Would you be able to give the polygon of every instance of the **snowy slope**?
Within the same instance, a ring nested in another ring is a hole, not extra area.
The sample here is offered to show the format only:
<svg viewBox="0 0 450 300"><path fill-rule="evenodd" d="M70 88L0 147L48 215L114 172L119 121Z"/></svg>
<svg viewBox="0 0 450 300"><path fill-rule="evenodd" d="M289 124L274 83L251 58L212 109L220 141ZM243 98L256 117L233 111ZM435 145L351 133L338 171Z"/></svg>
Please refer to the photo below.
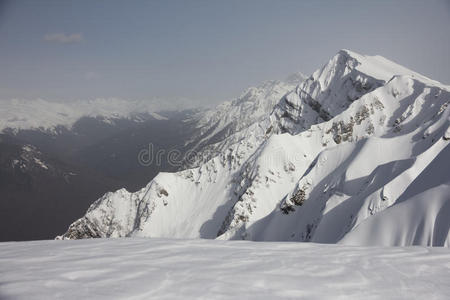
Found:
<svg viewBox="0 0 450 300"><path fill-rule="evenodd" d="M52 132L56 132L58 126L62 126L68 129L78 120L83 117L87 117L100 118L106 122L112 122L116 119L125 118L132 119L138 121L148 116L158 119L166 119L155 112L160 106L150 101L130 101L112 98L110 99L98 99L86 101L58 102L52 102L40 99L34 100L22 100L16 99L0 101L0 132L7 128L11 129L14 131L26 129L38 129Z"/></svg>
<svg viewBox="0 0 450 300"><path fill-rule="evenodd" d="M450 145L447 145L432 161L414 180L397 200L397 204L362 223L351 232L345 236L341 242L345 244L362 243L369 245L391 245L414 244L443 245L450 247L450 240L448 234L450 228L450 224L448 220L450 215L450 173L446 167L449 163L450 153Z"/></svg>
<svg viewBox="0 0 450 300"><path fill-rule="evenodd" d="M131 238L127 239L105 239L70 241L50 241L7 243L0 243L0 298L5 299L160 299L276 299L280 298L297 299L447 299L450 292L450 251L446 248L407 247L403 248L373 247L354 247L339 245L323 245L311 243L259 243L228 241L144 239Z"/></svg>
<svg viewBox="0 0 450 300"><path fill-rule="evenodd" d="M220 154L195 168L176 173L161 173L141 191L133 194L123 190L107 194L92 205L84 217L72 224L64 238L138 236L237 239L299 241L312 241L330 243L405 245L449 245L449 219L441 216L448 216L448 181L443 180L441 186L419 185L422 173L433 163L437 165L428 177L435 181L446 169L450 158L447 151L450 116L450 88L378 56L363 56L347 50L341 50L324 66L290 92L282 96L270 114L255 118L256 122L242 123L243 129L236 131L240 137L235 139L235 134L220 136ZM395 231L388 226L378 226L385 218L399 226ZM377 230L380 238L372 240L368 235ZM415 194L407 194L411 189L419 189ZM425 204L429 195L435 195Z"/></svg>

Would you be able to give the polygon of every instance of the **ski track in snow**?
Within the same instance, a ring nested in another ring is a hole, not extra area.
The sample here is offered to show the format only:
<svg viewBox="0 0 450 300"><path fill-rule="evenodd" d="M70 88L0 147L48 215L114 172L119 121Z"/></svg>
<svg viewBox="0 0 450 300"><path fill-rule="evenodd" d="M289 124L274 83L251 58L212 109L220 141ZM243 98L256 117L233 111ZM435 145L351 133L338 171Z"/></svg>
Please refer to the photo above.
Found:
<svg viewBox="0 0 450 300"><path fill-rule="evenodd" d="M307 243L192 240L125 238L121 239L97 239L70 241L9 242L0 244L0 299L147 299L154 298L173 299L177 298L216 299L226 298L257 299L289 298L326 299L449 299L450 292L450 250L446 248L404 247L358 247Z"/></svg>

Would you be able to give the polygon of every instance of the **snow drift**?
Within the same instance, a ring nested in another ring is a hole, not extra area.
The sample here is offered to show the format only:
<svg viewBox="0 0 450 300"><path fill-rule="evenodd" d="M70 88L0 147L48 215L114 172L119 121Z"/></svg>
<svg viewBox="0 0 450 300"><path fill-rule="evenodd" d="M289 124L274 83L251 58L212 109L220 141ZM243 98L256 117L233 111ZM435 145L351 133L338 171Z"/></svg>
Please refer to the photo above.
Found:
<svg viewBox="0 0 450 300"><path fill-rule="evenodd" d="M71 241L45 241L0 243L0 298L5 299L160 299L359 299L447 299L450 292L449 249L416 247L395 248L379 247L354 247L339 245L322 245L311 243L293 243L193 240L174 240L129 238L125 239L103 239Z"/></svg>

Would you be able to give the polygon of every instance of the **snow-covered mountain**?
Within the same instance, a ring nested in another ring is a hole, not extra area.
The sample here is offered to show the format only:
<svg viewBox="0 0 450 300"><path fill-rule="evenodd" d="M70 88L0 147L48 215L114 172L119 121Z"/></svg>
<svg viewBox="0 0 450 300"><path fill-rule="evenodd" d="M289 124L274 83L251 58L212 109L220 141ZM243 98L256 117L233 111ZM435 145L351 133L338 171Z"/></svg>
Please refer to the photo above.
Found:
<svg viewBox="0 0 450 300"><path fill-rule="evenodd" d="M62 238L113 237L134 236L299 241L310 241L330 243L400 245L450 245L450 177L448 172L450 129L450 88L379 56L366 56L342 49L323 67L288 92L289 86L267 83L262 90L252 91L200 118L199 127L205 129L193 140L202 154L207 147L201 145L205 137L217 155L193 168L174 173L160 173L145 187L134 194L123 189L106 194L91 206L84 217L73 223ZM250 109L255 114L248 114L245 108Z"/></svg>

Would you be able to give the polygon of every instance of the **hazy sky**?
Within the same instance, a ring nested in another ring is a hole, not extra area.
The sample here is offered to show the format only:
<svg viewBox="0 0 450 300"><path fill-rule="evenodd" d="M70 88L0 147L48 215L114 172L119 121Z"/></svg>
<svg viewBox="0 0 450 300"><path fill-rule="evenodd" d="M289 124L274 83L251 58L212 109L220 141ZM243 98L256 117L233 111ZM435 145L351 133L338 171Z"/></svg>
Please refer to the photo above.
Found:
<svg viewBox="0 0 450 300"><path fill-rule="evenodd" d="M190 1L0 1L0 99L14 98L76 99L103 97L115 97L131 99L144 99L156 97L167 99L180 98L199 99L205 103L227 100L238 95L247 87L268 79L282 79L291 73L300 71L308 75L323 64L341 48L350 49L363 54L379 54L443 83L450 84L450 1L293 1L282 0Z"/></svg>

